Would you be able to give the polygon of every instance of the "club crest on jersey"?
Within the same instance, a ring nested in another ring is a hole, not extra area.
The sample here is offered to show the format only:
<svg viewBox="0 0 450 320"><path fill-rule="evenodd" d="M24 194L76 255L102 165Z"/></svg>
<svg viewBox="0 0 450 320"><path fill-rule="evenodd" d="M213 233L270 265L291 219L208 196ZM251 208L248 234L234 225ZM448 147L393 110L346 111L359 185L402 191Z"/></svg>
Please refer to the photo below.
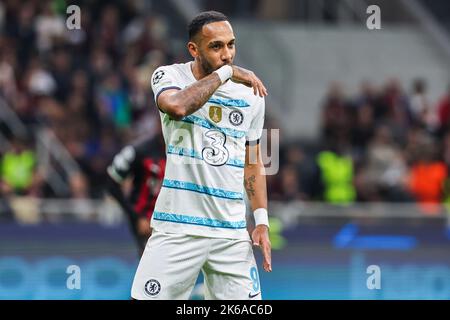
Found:
<svg viewBox="0 0 450 320"><path fill-rule="evenodd" d="M144 286L145 292L146 294L153 297L159 294L161 287L160 282L155 279L149 279L145 284L145 288Z"/></svg>
<svg viewBox="0 0 450 320"><path fill-rule="evenodd" d="M235 111L230 112L229 116L229 120L232 125L237 126L241 125L243 121L243 117L244 119L242 112L238 110L233 110Z"/></svg>
<svg viewBox="0 0 450 320"><path fill-rule="evenodd" d="M222 119L222 108L217 106L210 106L209 111L209 116L211 119L213 121L217 123L221 121Z"/></svg>

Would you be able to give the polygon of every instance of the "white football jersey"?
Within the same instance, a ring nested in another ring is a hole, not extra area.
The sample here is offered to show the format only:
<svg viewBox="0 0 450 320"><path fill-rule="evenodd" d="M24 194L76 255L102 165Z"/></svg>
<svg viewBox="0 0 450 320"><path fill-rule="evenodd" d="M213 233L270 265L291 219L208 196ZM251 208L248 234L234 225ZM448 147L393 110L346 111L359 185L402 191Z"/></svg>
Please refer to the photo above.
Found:
<svg viewBox="0 0 450 320"><path fill-rule="evenodd" d="M254 143L260 139L263 127L265 110L265 99L253 94L253 89L229 80L210 97L207 103L195 112L178 121L172 119L160 109L160 114L167 155L165 175L152 218L151 224L154 229L171 233L179 233L210 237L219 237L236 239L249 238L246 228L245 210L245 189L243 185L246 143ZM156 102L162 91L173 88L183 89L196 81L191 69L192 62L159 67L152 75L151 82Z"/></svg>

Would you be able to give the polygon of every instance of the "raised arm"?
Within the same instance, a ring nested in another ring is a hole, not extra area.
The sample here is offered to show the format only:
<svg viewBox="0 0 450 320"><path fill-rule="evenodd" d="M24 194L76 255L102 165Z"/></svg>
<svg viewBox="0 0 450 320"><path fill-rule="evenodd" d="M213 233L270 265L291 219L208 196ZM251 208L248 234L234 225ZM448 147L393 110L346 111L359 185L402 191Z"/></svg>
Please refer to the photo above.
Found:
<svg viewBox="0 0 450 320"><path fill-rule="evenodd" d="M175 120L179 120L184 117L193 113L202 107L219 87L226 81L231 78L231 80L253 88L256 96L257 92L261 97L267 95L267 91L259 78L251 71L235 66L225 65L203 78L183 89L170 89L162 91L157 98L157 103L160 109L169 115Z"/></svg>
<svg viewBox="0 0 450 320"><path fill-rule="evenodd" d="M173 89L166 90L159 95L157 103L161 110L169 115L172 119L179 120L184 117L195 112L205 104L212 95L219 87L222 84L218 74L214 72L209 75L187 87L181 90Z"/></svg>

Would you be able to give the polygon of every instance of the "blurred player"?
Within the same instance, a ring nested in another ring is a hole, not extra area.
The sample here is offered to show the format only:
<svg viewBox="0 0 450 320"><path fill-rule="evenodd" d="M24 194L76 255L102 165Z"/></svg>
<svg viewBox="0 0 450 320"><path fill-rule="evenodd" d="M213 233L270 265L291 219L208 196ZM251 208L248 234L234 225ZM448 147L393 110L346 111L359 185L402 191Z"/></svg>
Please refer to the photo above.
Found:
<svg viewBox="0 0 450 320"><path fill-rule="evenodd" d="M162 186L151 221L153 233L148 242L135 276L131 294L133 299L188 299L201 269L205 282L205 298L210 299L262 299L257 268L245 219L244 185L254 213L256 226L252 234L253 244L261 247L264 259L263 266L265 271L271 271L271 250L268 232L266 181L259 151L259 140L262 133L264 118L266 89L260 80L251 71L232 65L235 54L235 39L231 25L223 14L211 11L199 14L189 25L189 36L188 49L195 61L156 68L151 79L151 84L160 113L162 128L166 144L167 164ZM250 162L251 151L257 160Z"/></svg>
<svg viewBox="0 0 450 320"><path fill-rule="evenodd" d="M129 145L125 147L115 156L113 161L107 170L107 190L118 202L124 211L128 218L132 232L136 239L139 250L139 258L144 250L146 242L151 234L150 221L154 208L157 196L160 190L165 167L165 162L164 141L159 133L154 139L146 139L134 145ZM122 186L127 178L132 178L132 189L129 197L125 196L122 190Z"/></svg>

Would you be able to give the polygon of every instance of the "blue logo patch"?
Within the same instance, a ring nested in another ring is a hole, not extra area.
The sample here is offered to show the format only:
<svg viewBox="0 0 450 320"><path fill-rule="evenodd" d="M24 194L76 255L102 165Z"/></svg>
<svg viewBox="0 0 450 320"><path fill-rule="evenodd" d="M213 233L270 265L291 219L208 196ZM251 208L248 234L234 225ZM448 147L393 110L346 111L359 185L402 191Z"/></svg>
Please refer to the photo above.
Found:
<svg viewBox="0 0 450 320"><path fill-rule="evenodd" d="M241 125L243 121L244 118L242 112L241 112L238 110L233 110L229 115L229 120L232 125L237 126Z"/></svg>
<svg viewBox="0 0 450 320"><path fill-rule="evenodd" d="M151 279L147 281L144 288L146 294L153 297L159 294L161 287L160 283L156 280L155 279Z"/></svg>

